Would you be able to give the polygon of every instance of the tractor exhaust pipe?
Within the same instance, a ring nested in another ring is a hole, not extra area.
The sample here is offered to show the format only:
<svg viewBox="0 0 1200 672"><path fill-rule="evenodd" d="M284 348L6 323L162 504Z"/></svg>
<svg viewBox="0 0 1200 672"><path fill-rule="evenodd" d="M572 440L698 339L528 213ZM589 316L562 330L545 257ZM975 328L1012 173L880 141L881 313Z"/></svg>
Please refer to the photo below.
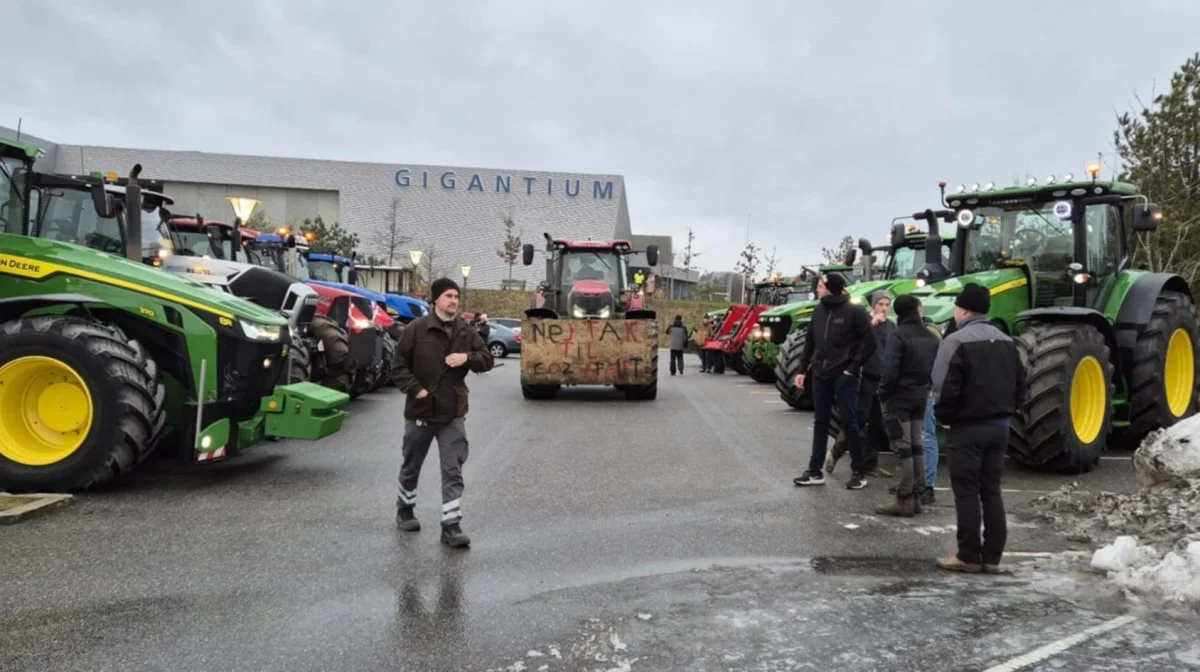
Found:
<svg viewBox="0 0 1200 672"><path fill-rule="evenodd" d="M125 213L125 258L141 263L143 259L141 216L141 191L138 178L142 169L141 164L135 164L129 174L128 182L126 186L124 207Z"/></svg>
<svg viewBox="0 0 1200 672"><path fill-rule="evenodd" d="M934 211L928 208L924 211L912 214L914 220L923 220L929 225L925 243L925 263L917 274L917 279L923 280L926 284L939 281L949 277L950 271L942 262L941 239L939 225L939 219L949 222L954 221L954 212L950 210L942 210Z"/></svg>

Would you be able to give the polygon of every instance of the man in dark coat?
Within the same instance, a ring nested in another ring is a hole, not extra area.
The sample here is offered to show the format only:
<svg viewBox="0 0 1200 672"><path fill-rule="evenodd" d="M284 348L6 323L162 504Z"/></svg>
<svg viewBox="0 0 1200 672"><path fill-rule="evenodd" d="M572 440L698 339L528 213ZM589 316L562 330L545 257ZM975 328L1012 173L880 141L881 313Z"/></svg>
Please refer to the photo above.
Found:
<svg viewBox="0 0 1200 672"><path fill-rule="evenodd" d="M414 514L418 476L432 441L437 439L441 465L442 489L441 542L456 547L467 547L471 541L461 530L461 499L464 489L461 469L468 456L468 442L465 429L469 392L465 383L468 370L483 374L494 367L494 359L477 330L458 315L459 288L453 280L442 278L433 282L429 294L433 308L430 313L413 321L402 331L393 360L392 378L397 388L406 395L405 428L402 445L403 458L397 503L397 525L404 531L418 531L420 525Z"/></svg>
<svg viewBox="0 0 1200 672"><path fill-rule="evenodd" d="M688 337L688 332L681 315L676 315L672 324L668 327L667 331L670 360L670 375L676 375L676 369L682 376L684 364L683 356Z"/></svg>
<svg viewBox="0 0 1200 672"><path fill-rule="evenodd" d="M891 294L886 290L880 290L871 294L871 324L876 343L876 350L864 365L856 405L856 410L860 428L860 434L864 434L864 466L869 476L887 478L892 475L879 465L879 453L888 446L888 438L883 428L882 414L877 393L888 338L897 326L886 318L891 305ZM837 463L848 451L848 438L843 432L830 448L825 467L826 473L832 474Z"/></svg>
<svg viewBox="0 0 1200 672"><path fill-rule="evenodd" d="M826 456L831 408L836 402L843 430L847 436L852 460L852 473L846 487L850 489L862 489L866 484L863 448L856 411L858 387L863 366L876 349L876 342L871 332L870 319L862 306L851 303L845 291L846 281L840 274L830 273L820 280L817 287L819 302L807 327L805 344L801 356L800 371L793 382L799 389L811 384L814 412L812 450L807 470L793 481L796 486L824 485L825 479L822 469Z"/></svg>
<svg viewBox="0 0 1200 672"><path fill-rule="evenodd" d="M897 477L894 503L876 508L878 514L910 517L920 511L920 499L925 487L925 462L922 444L922 433L933 365L939 346L939 340L922 322L920 300L911 295L903 295L894 302L898 325L889 337L878 389L878 397L883 410L883 422L897 461Z"/></svg>
<svg viewBox="0 0 1200 672"><path fill-rule="evenodd" d="M957 554L937 559L937 567L950 571L998 573L1007 537L1007 520L1001 493L1002 476L1011 420L1021 412L1026 396L1025 373L1013 339L987 321L991 297L987 289L975 283L966 283L955 300L955 329L943 339L932 370L932 387L936 420L949 428L946 439L951 457L950 473L957 520Z"/></svg>

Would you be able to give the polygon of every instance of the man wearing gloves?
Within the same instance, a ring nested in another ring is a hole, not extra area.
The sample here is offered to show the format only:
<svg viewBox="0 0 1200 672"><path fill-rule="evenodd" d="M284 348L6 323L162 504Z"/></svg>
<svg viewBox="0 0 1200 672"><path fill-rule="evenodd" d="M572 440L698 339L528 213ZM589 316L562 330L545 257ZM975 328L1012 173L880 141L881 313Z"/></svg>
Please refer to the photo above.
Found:
<svg viewBox="0 0 1200 672"><path fill-rule="evenodd" d="M863 308L850 302L845 292L846 280L841 274L831 273L820 279L817 288L819 302L807 327L805 346L801 355L800 371L793 382L799 389L811 384L814 413L812 452L807 470L793 481L796 486L824 485L825 479L822 471L829 439L828 430L832 405L837 404L842 428L848 440L852 463L847 489L862 489L866 484L863 446L856 411L858 387L863 366L875 351L876 341L872 333L870 318Z"/></svg>
<svg viewBox="0 0 1200 672"><path fill-rule="evenodd" d="M443 278L433 281L429 295L434 307L428 314L413 321L403 330L393 359L392 380L405 396L405 430L402 443L403 463L400 472L397 505L397 525L404 531L418 531L420 525L414 514L418 476L432 441L437 438L441 467L442 491L441 542L454 547L468 547L471 540L461 530L461 498L464 488L461 468L468 456L468 442L465 430L465 417L468 411L468 391L465 381L468 370L483 374L493 368L494 360L478 331L458 316L459 288L453 280Z"/></svg>
<svg viewBox="0 0 1200 672"><path fill-rule="evenodd" d="M931 373L936 420L948 427L947 442L951 456L950 474L957 519L957 554L937 559L937 567L950 571L998 573L1007 534L1006 515L1001 494L1001 483L1010 422L1022 409L1026 384L1023 367L1014 342L1009 336L987 322L986 316L990 309L990 295L987 289L975 283L966 283L956 299L954 320L957 328L942 341Z"/></svg>
<svg viewBox="0 0 1200 672"><path fill-rule="evenodd" d="M910 517L921 511L921 497L925 488L925 459L921 443L932 368L939 349L939 339L922 323L919 299L911 295L901 295L894 304L898 324L889 337L884 356L878 394L883 411L883 422L897 461L897 477L894 502L877 508L877 514Z"/></svg>

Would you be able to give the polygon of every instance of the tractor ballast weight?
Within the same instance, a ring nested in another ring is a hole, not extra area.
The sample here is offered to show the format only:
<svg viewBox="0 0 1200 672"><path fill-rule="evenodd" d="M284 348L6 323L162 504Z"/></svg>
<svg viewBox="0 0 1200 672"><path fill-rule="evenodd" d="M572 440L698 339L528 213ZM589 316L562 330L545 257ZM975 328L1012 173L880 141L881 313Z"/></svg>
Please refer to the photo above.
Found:
<svg viewBox="0 0 1200 672"><path fill-rule="evenodd" d="M611 385L631 400L651 400L657 397L658 375L658 327L655 312L646 308L644 293L631 285L627 257L634 252L629 240L579 241L556 239L546 232L546 276L535 294L533 307L527 310L522 321L521 387L525 399L547 399L555 397L563 385ZM522 251L523 265L532 265L536 253L532 244L525 244ZM658 247L650 244L645 251L647 266L658 264Z"/></svg>

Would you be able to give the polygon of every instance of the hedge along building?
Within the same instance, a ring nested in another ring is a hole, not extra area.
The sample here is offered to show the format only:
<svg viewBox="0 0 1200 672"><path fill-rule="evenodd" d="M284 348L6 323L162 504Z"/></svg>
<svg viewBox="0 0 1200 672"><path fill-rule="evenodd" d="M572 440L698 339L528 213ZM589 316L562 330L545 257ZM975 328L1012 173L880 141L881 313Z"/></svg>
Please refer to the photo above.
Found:
<svg viewBox="0 0 1200 672"><path fill-rule="evenodd" d="M433 270L462 282L460 267L470 265L469 286L498 289L510 273L509 263L499 257L506 235L504 217L511 217L522 241L544 246L543 231L558 237L581 239L633 238L623 176L339 161L61 144L21 133L21 138L41 146L46 153L37 166L39 170L68 174L114 171L124 176L135 163L143 166L142 178L163 181L164 191L174 199L173 212L231 222L235 216L227 197L250 197L262 201L256 208L272 225L295 225L319 215L327 224L335 222L360 237L359 258L373 257L388 265L409 266L409 250L423 250L422 275L427 275L431 254ZM511 268L512 278L526 281L529 289L544 276L544 264L522 265L519 256ZM0 135L16 138L15 130L0 126ZM644 266L644 255L635 255L630 265Z"/></svg>

